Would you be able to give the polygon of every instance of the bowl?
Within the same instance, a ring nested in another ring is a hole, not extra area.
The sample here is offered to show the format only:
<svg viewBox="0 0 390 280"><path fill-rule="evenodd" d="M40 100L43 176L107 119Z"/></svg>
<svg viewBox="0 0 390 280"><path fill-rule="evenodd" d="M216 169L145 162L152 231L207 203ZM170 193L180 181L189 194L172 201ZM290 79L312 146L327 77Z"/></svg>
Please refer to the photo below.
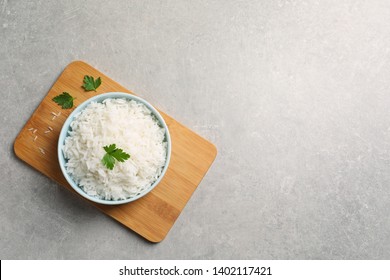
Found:
<svg viewBox="0 0 390 280"><path fill-rule="evenodd" d="M81 104L69 115L62 127L59 137L57 150L60 167L63 174L66 180L77 193L89 200L97 203L109 205L116 205L128 203L136 200L144 196L156 187L164 176L168 168L171 152L171 140L168 128L164 120L158 111L153 106L143 99L139 97L127 93L119 92L109 92L92 97ZM161 174L155 182L147 188L140 192L126 199L120 200L106 200L87 194L73 179L68 173L65 166L67 160L64 156L62 149L64 142L70 131L70 125L77 114L84 110L91 102L96 102L100 103L104 100L110 98L123 98L136 101L145 105L152 113L156 118L160 124L165 130L165 138L167 142L167 154L166 161Z"/></svg>

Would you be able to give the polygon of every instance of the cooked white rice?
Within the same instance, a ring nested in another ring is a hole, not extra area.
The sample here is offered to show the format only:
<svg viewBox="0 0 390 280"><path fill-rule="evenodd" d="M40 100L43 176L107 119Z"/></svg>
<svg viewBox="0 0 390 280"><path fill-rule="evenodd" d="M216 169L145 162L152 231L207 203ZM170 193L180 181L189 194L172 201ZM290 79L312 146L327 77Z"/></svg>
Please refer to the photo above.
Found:
<svg viewBox="0 0 390 280"><path fill-rule="evenodd" d="M66 164L67 171L74 180L87 194L107 200L120 200L128 198L144 190L154 183L161 173L166 160L167 146L165 140L165 129L159 126L158 120L153 116L151 111L143 104L132 100L120 99L107 99L100 103L92 102L74 118L69 135L65 140L63 151L65 158L69 160ZM116 161L112 171L102 164L102 159L105 154L103 147L114 144L125 152L130 154L130 158L123 162Z"/></svg>

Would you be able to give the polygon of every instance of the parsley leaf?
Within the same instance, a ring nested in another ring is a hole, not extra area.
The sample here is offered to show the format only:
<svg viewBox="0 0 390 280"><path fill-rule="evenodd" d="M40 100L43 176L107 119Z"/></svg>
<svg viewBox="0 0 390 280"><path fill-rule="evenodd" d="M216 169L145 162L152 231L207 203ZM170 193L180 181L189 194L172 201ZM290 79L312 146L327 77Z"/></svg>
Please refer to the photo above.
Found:
<svg viewBox="0 0 390 280"><path fill-rule="evenodd" d="M115 164L115 160L120 161L118 162L123 162L131 157L130 156L130 155L124 152L122 149L116 148L116 144L112 144L108 146L104 146L103 148L106 152L102 160L102 162L105 166L111 170L113 170Z"/></svg>
<svg viewBox="0 0 390 280"><path fill-rule="evenodd" d="M58 105L62 106L62 109L69 109L73 107L73 100L76 99L69 94L70 93L64 92L63 93L53 98L52 100L58 104Z"/></svg>
<svg viewBox="0 0 390 280"><path fill-rule="evenodd" d="M116 144L112 144L108 146L105 146L103 147L106 152L110 154L111 153L116 149Z"/></svg>
<svg viewBox="0 0 390 280"><path fill-rule="evenodd" d="M94 78L91 76L85 75L83 81L84 83L82 87L86 90L84 91L92 91L92 90L96 92L96 90L101 84L101 79L99 76L95 81Z"/></svg>
<svg viewBox="0 0 390 280"><path fill-rule="evenodd" d="M115 158L109 154L107 153L106 153L103 158L102 161L105 166L111 170L113 170L113 169L115 162Z"/></svg>

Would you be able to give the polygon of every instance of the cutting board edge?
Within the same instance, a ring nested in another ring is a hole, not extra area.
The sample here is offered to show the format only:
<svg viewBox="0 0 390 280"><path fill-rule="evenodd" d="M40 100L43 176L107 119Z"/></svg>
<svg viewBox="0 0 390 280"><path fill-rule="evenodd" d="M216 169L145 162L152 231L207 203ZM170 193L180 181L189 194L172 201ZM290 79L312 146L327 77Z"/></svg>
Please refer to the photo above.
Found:
<svg viewBox="0 0 390 280"><path fill-rule="evenodd" d="M166 233L162 238L154 241L149 239L144 236L146 239L153 243L158 243L164 240L175 225L175 224L177 220L181 215L183 211L194 194L203 180L206 175L209 171L217 156L218 152L218 151L215 145L212 143L208 141L211 145L213 148L213 150L214 152L212 161L211 161L209 166L201 178L199 183L191 194L188 200L187 200L179 214L174 221L172 225Z"/></svg>

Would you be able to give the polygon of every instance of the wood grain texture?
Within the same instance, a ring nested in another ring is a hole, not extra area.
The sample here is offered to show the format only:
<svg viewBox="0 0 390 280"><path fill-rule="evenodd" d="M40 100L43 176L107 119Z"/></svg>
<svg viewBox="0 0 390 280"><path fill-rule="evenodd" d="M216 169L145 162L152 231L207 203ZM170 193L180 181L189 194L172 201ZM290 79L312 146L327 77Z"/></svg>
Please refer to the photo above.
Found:
<svg viewBox="0 0 390 280"><path fill-rule="evenodd" d="M152 242L159 242L164 239L216 157L217 151L214 145L190 130L163 112L159 111L168 125L172 141L172 151L170 164L165 176L159 185L155 187L151 193L136 201L124 205L114 206L100 205L86 200L108 215ZM106 76L91 66L81 61L75 61L68 65L48 93L26 124L17 137L14 144L14 151L18 157L39 171L68 189L81 198L71 187L63 176L59 166L57 155L57 145L59 134L63 124L73 109L63 110L51 99L65 91L76 97L75 102L76 106L91 97L98 94L115 91L133 93ZM85 92L81 86L84 75L91 75L95 77L101 77L103 82L96 92ZM52 112L61 114L53 120ZM30 128L37 129L34 134ZM50 127L54 130L46 133ZM41 152L40 148L44 150L44 154Z"/></svg>

